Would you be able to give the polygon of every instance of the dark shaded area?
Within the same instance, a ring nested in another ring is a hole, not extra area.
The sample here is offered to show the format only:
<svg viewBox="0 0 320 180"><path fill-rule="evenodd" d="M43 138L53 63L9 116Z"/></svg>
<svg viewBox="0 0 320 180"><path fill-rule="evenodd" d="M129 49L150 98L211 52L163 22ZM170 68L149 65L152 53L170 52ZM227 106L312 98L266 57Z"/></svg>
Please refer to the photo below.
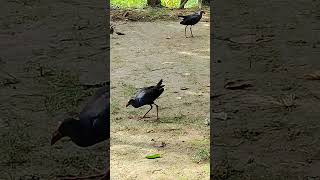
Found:
<svg viewBox="0 0 320 180"><path fill-rule="evenodd" d="M97 88L109 81L109 40L107 34L108 20L105 1L65 1L61 0L55 1L48 0L42 1L33 0L13 1L9 0L1 2L0 13L0 113L0 134L1 138L0 145L0 179L54 179L58 176L65 175L90 175L95 169L104 170L109 162L108 158L107 143L102 143L87 149L80 148L74 145L68 140L60 141L58 146L50 147L51 133L57 128L58 122L81 110Z"/></svg>
<svg viewBox="0 0 320 180"><path fill-rule="evenodd" d="M319 141L320 119L319 82L306 79L303 76L320 70L319 56L320 52L319 46L320 38L319 12L320 2L311 0L303 1L293 1L232 0L228 1L214 1L211 5L212 9L211 38L212 42L211 87L211 136L212 142L211 146L212 156L211 173L213 179L320 179L319 164ZM227 112L227 119L212 118L215 113ZM226 84L230 86L230 82L237 82L236 88L225 88ZM250 83L250 87L245 85Z"/></svg>
<svg viewBox="0 0 320 180"><path fill-rule="evenodd" d="M147 5L153 7L161 7L162 5L161 4L161 0L147 0Z"/></svg>

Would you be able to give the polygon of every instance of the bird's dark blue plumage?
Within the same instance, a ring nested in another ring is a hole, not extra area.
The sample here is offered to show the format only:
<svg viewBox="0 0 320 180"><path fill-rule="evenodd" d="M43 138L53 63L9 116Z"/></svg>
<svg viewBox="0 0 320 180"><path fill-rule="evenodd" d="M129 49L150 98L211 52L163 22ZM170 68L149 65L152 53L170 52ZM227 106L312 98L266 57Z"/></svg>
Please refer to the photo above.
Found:
<svg viewBox="0 0 320 180"><path fill-rule="evenodd" d="M201 11L190 15L184 16L177 16L182 18L184 19L180 22L180 24L185 25L194 25L198 23L200 21L202 17L203 11Z"/></svg>
<svg viewBox="0 0 320 180"><path fill-rule="evenodd" d="M157 115L158 113L158 105L157 105L153 102L163 93L164 89L164 85L162 85L162 79L161 79L156 86L151 86L142 88L136 93L134 97L130 99L127 105L127 108L130 104L131 105L136 108L138 108L145 105L150 105L151 107L151 108L144 116L152 109L152 104L156 105L157 109Z"/></svg>
<svg viewBox="0 0 320 180"><path fill-rule="evenodd" d="M177 16L183 19L182 20L180 23L180 24L185 25L186 25L185 30L185 36L186 34L186 30L187 26L190 26L190 31L192 36L193 36L192 32L191 27L192 26L196 24L201 20L202 16L202 15L204 12L205 11L201 11L197 12L193 14L185 16Z"/></svg>
<svg viewBox="0 0 320 180"><path fill-rule="evenodd" d="M84 147L91 146L95 144L103 141L110 138L109 130L110 128L109 121L110 117L109 113L110 109L109 99L110 99L109 95L109 91L108 87L103 87L99 89L79 114L79 120L73 119L74 118L65 119L60 125L58 129L54 134L52 139L51 144L53 144L63 137L66 136L70 137L73 142L79 146Z"/></svg>

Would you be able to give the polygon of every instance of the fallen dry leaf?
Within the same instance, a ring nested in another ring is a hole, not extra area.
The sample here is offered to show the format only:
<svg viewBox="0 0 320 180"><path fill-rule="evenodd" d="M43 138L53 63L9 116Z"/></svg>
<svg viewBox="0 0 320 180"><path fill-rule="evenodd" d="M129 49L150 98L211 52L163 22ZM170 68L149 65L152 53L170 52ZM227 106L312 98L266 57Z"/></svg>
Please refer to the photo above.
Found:
<svg viewBox="0 0 320 180"><path fill-rule="evenodd" d="M227 113L223 112L218 112L220 113L212 113L213 118L216 119L223 120L227 120L228 118Z"/></svg>
<svg viewBox="0 0 320 180"><path fill-rule="evenodd" d="M310 74L306 74L304 77L306 78L304 79L311 80L320 80L320 71L316 71L316 72Z"/></svg>
<svg viewBox="0 0 320 180"><path fill-rule="evenodd" d="M231 81L226 83L224 87L227 89L233 90L240 89L244 89L249 87L253 87L252 86L251 82L242 80L237 80L235 81Z"/></svg>
<svg viewBox="0 0 320 180"><path fill-rule="evenodd" d="M254 43L256 40L256 35L252 34L248 34L250 35L244 35L236 37L233 37L229 39L234 42L243 44Z"/></svg>

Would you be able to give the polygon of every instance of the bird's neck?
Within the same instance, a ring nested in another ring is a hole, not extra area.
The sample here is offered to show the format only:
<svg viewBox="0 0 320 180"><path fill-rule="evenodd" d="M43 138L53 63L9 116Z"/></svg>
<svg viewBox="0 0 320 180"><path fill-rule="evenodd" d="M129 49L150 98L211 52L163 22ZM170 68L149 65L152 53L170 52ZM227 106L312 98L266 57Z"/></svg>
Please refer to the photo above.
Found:
<svg viewBox="0 0 320 180"><path fill-rule="evenodd" d="M74 124L72 129L69 129L68 135L67 136L71 138L72 141L76 144L80 146L84 146L82 145L85 139L87 139L88 133L87 134L85 128L81 125L80 121L76 121L78 122Z"/></svg>
<svg viewBox="0 0 320 180"><path fill-rule="evenodd" d="M139 99L135 99L131 104L132 106L136 108L140 107L140 104Z"/></svg>
<svg viewBox="0 0 320 180"><path fill-rule="evenodd" d="M73 129L69 131L69 135L68 135L75 144L81 147L86 147L91 146L105 139L107 139L103 136L99 137L101 136L96 137L97 133L92 128L84 127L80 122L76 124ZM107 133L106 131L105 133Z"/></svg>

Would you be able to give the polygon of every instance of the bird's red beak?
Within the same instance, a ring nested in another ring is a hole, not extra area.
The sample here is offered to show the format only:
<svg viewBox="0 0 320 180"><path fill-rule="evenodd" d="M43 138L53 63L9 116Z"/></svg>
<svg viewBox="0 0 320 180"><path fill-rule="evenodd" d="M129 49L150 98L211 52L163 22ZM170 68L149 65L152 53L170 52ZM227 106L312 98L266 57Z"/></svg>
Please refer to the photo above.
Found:
<svg viewBox="0 0 320 180"><path fill-rule="evenodd" d="M61 133L57 130L53 133L51 141L51 145L53 145L63 137Z"/></svg>
<svg viewBox="0 0 320 180"><path fill-rule="evenodd" d="M129 101L126 105L127 108L130 104Z"/></svg>

